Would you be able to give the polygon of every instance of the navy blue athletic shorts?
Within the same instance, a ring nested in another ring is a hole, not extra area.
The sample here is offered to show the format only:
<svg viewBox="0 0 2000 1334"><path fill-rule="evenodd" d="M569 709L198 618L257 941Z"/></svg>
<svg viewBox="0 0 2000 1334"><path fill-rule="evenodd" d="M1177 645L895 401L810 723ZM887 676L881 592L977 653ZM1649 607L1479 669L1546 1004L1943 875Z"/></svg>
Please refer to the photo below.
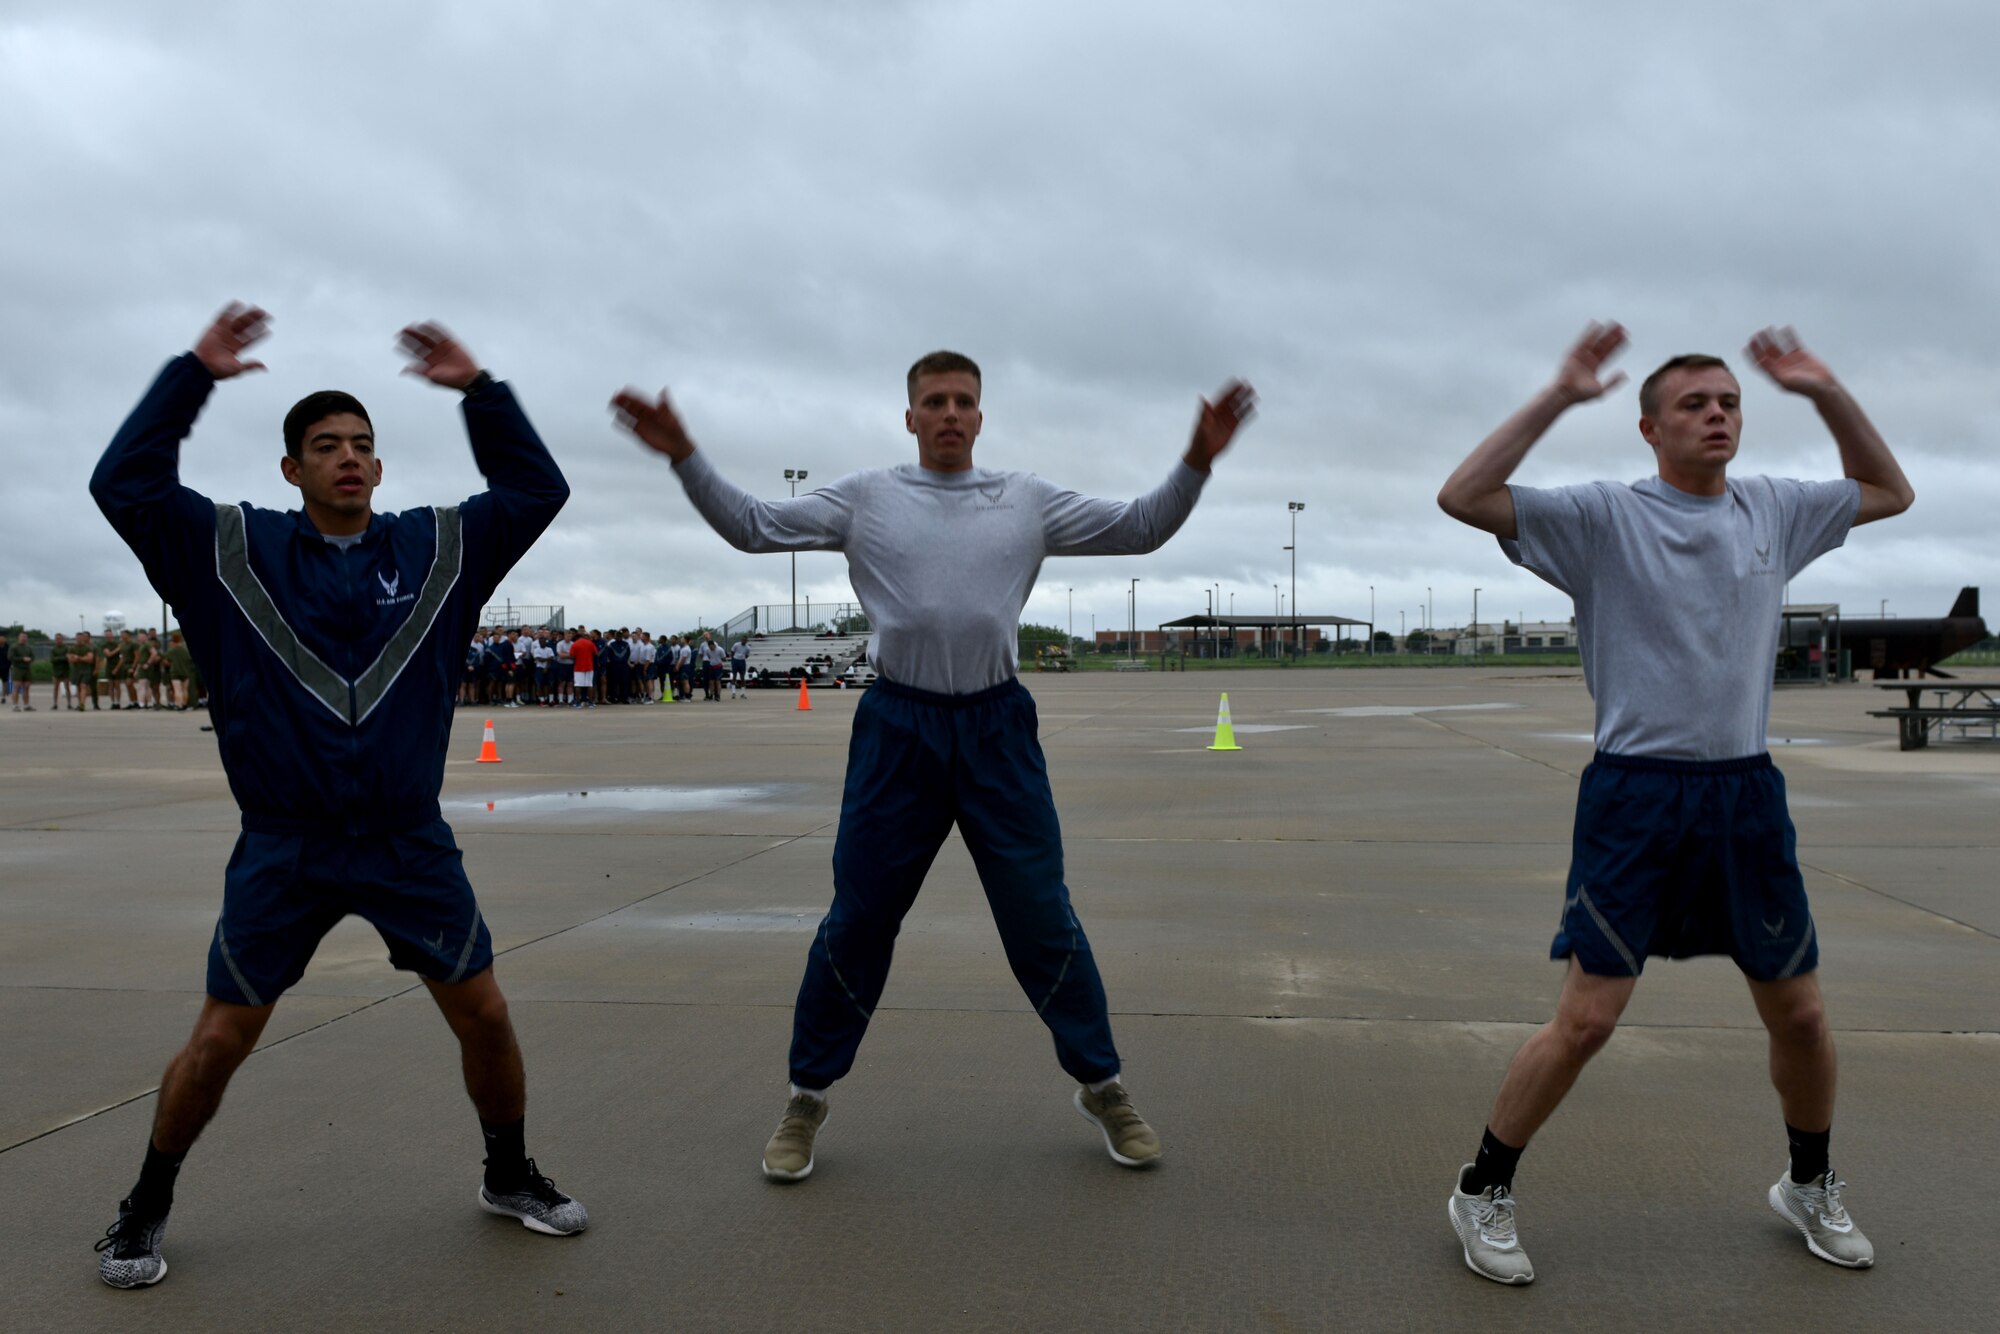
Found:
<svg viewBox="0 0 2000 1334"><path fill-rule="evenodd" d="M439 982L456 983L492 965L491 939L462 868L462 857L448 825L441 819L408 831L352 836L346 833L280 834L242 831L226 869L224 905L209 955L207 992L218 1000L245 1005L268 1005L299 980L323 936L350 912L368 919L388 946L391 965Z"/></svg>
<svg viewBox="0 0 2000 1334"><path fill-rule="evenodd" d="M1638 977L1648 956L1679 958L1726 953L1754 981L1779 980L1812 972L1818 961L1816 933L1796 857L1796 834L1787 809L1784 779L1767 754L1710 763L1598 753L1581 777L1562 922L1551 946L1552 960L1575 956L1587 974Z"/></svg>

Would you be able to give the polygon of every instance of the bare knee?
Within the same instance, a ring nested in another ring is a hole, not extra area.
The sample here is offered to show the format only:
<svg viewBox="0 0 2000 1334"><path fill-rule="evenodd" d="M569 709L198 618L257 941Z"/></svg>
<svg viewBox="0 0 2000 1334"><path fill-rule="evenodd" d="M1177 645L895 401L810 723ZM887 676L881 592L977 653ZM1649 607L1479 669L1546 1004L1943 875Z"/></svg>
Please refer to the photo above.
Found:
<svg viewBox="0 0 2000 1334"><path fill-rule="evenodd" d="M487 972L457 984L429 983L432 993L455 1035L463 1042L489 1042L511 1034L509 1010L504 995Z"/></svg>
<svg viewBox="0 0 2000 1334"><path fill-rule="evenodd" d="M487 1033L511 1031L510 1011L504 995L496 988L490 988L473 1002L467 1011L467 1017L473 1027Z"/></svg>
<svg viewBox="0 0 2000 1334"><path fill-rule="evenodd" d="M1781 1006L1766 1010L1766 1025L1773 1041L1783 1046L1816 1048L1828 1041L1829 1033L1823 1004L1817 994L1801 996Z"/></svg>
<svg viewBox="0 0 2000 1334"><path fill-rule="evenodd" d="M227 1022L211 1021L199 1024L183 1052L183 1058L189 1068L189 1072L202 1082L225 1081L248 1056L254 1047L255 1035Z"/></svg>
<svg viewBox="0 0 2000 1334"><path fill-rule="evenodd" d="M1608 1043L1616 1029L1619 1016L1615 1011L1588 1007L1578 1007L1560 1011L1551 1026L1552 1033L1570 1059L1578 1063L1588 1061Z"/></svg>

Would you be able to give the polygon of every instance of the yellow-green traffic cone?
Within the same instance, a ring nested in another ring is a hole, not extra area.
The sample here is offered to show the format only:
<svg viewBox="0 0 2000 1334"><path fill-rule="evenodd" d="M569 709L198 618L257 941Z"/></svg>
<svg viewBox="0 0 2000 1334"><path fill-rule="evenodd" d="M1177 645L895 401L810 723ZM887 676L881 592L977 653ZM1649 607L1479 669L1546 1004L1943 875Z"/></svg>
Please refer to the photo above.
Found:
<svg viewBox="0 0 2000 1334"><path fill-rule="evenodd" d="M1223 692L1220 699L1214 741L1207 749L1214 751L1238 751L1242 749L1235 741L1227 693Z"/></svg>

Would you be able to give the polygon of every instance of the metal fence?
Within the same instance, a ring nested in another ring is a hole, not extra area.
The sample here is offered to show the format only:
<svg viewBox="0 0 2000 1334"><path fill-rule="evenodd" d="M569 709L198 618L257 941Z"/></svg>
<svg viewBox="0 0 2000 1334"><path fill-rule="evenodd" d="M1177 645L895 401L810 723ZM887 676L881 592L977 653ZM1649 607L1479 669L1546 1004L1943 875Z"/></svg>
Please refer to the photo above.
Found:
<svg viewBox="0 0 2000 1334"><path fill-rule="evenodd" d="M721 637L727 642L761 633L770 634L791 632L857 634L870 634L873 628L857 602L816 602L806 597L795 608L791 603L754 605L729 620L722 628Z"/></svg>
<svg viewBox="0 0 2000 1334"><path fill-rule="evenodd" d="M510 600L499 604L492 604L482 609L479 623L483 626L498 626L504 629L546 628L552 630L567 628L566 607L561 604L513 604Z"/></svg>

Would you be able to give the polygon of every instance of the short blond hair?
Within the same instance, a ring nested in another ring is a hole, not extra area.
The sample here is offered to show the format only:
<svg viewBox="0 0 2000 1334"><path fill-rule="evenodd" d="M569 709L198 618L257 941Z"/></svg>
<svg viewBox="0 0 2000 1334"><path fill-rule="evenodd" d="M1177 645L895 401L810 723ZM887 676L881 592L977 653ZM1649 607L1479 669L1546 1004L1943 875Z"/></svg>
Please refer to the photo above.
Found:
<svg viewBox="0 0 2000 1334"><path fill-rule="evenodd" d="M907 377L907 391L910 398L914 401L918 379L926 375L953 373L968 373L978 382L983 383L978 365L970 358L952 351L938 350L920 357L910 368Z"/></svg>

